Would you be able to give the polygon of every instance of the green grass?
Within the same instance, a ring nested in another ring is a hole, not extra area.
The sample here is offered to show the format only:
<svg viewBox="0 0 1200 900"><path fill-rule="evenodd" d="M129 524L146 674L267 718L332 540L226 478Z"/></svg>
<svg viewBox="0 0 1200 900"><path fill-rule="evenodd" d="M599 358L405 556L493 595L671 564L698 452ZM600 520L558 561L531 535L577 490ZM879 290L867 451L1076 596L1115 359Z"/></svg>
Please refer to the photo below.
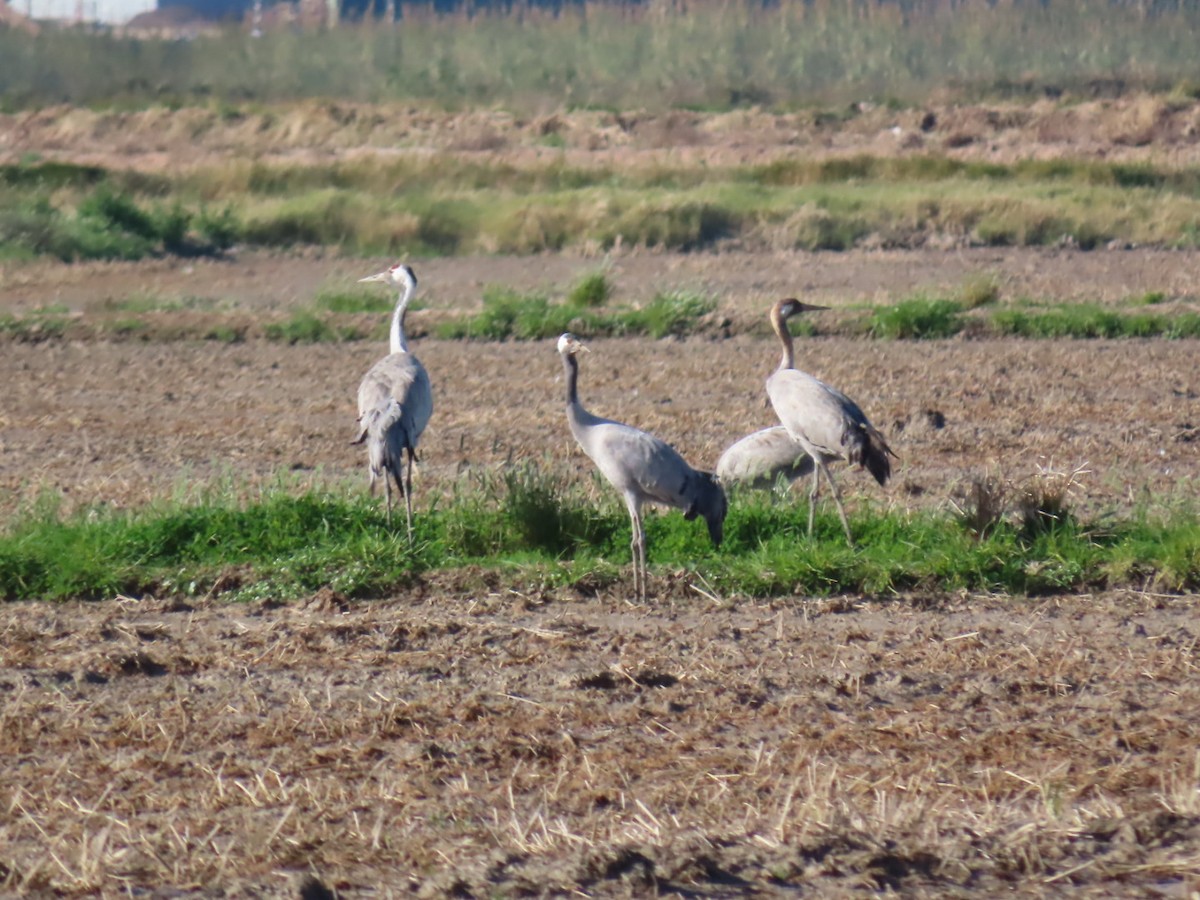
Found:
<svg viewBox="0 0 1200 900"><path fill-rule="evenodd" d="M440 17L407 11L401 28L381 28L370 22L326 31L274 30L255 40L240 28L187 41L145 40L78 29L45 29L33 40L17 29L0 30L0 81L7 110L67 103L130 106L152 102L212 104L215 118L237 119L241 102L265 103L302 97L418 101L453 109L500 106L527 112L561 104L603 109L781 107L824 105L836 118L856 100L920 102L936 87L953 99L982 96L1041 96L1043 91L1088 90L1097 85L1167 89L1195 78L1194 40L1200 15L1192 4L1127 5L1093 0L1061 0L1052 4L966 4L949 12L935 0L919 0L905 5L789 4L701 4L684 15L595 2L550 13L536 9Z"/></svg>
<svg viewBox="0 0 1200 900"><path fill-rule="evenodd" d="M395 307L396 299L389 293L385 293L375 290L322 290L316 297L313 304L317 309L340 314L367 313L391 313ZM415 309L420 307L414 303L410 308Z"/></svg>
<svg viewBox="0 0 1200 900"><path fill-rule="evenodd" d="M918 297L905 300L893 305L876 307L871 314L869 325L870 334L875 338L898 339L931 339L951 337L964 327L960 315L962 308L959 303L951 300Z"/></svg>
<svg viewBox="0 0 1200 900"><path fill-rule="evenodd" d="M1192 338L1200 337L1200 315L1190 312L1171 315L1140 312L1128 313L1087 304L1078 304L1040 310L1014 309L997 310L991 315L990 328L995 334L1034 338L1054 339L1061 338L1120 338L1143 337Z"/></svg>
<svg viewBox="0 0 1200 900"><path fill-rule="evenodd" d="M232 245L239 231L230 209L214 214L203 204L197 209L186 208L178 197L169 200L148 198L156 190L162 194L162 185L143 184L141 194L121 187L96 167L72 167L67 164L40 163L30 166L5 166L6 174L0 177L0 258L17 259L50 256L66 261L97 259L135 260L158 255L198 256L219 254ZM69 197L65 203L54 198ZM133 174L124 178L137 180Z"/></svg>
<svg viewBox="0 0 1200 900"><path fill-rule="evenodd" d="M66 331L67 320L64 316L57 314L35 314L25 316L15 316L11 314L0 314L0 336L21 342L34 343L62 338Z"/></svg>
<svg viewBox="0 0 1200 900"><path fill-rule="evenodd" d="M569 291L566 300L567 305L575 308L596 307L605 305L612 295L613 287L604 272L594 272L583 276Z"/></svg>
<svg viewBox="0 0 1200 900"><path fill-rule="evenodd" d="M526 295L504 287L492 286L485 289L482 310L478 313L441 322L435 329L436 336L448 339L505 340L534 340L555 337L567 331L577 332L582 336L647 335L656 338L693 333L705 315L715 309L715 300L709 296L687 291L660 293L642 307L626 307L603 309L581 304L578 290L574 288L563 303L554 303L541 294Z"/></svg>
<svg viewBox="0 0 1200 900"><path fill-rule="evenodd" d="M1110 239L1181 247L1200 222L1200 168L1167 169L1092 162L969 164L939 156L779 162L767 166L713 167L687 162L624 168L573 168L553 159L518 166L447 156L432 158L403 155L305 166L237 162L171 176L41 163L0 167L8 176L0 181L0 260L38 257L131 259L163 254L219 254L236 243L261 248L332 247L349 254L431 256L476 253L526 254L639 245L677 251L710 249L736 239L743 247L845 250L868 238L891 246L920 246L936 235L951 235L981 244L1043 246L1067 241L1090 248ZM602 274L580 283L576 306L602 305L608 299ZM996 288L985 280L962 290L965 307L988 303Z"/></svg>
<svg viewBox="0 0 1200 900"><path fill-rule="evenodd" d="M607 490L595 504L584 487L530 464L479 478L431 509L419 508L411 548L402 528L386 528L381 504L358 492L268 490L245 501L221 492L189 502L165 502L132 511L90 509L63 517L54 498L45 498L15 518L0 536L0 597L10 600L110 597L119 594L204 594L225 574L237 576L235 597L297 598L327 585L350 596L381 597L427 572L471 566L497 570L513 584L532 577L550 586L613 580L629 563L628 516ZM760 596L862 592L977 590L1036 594L1132 585L1176 592L1200 589L1200 523L1193 509L1088 523L1066 515L1035 528L1007 518L979 537L954 516L930 512L911 514L865 509L852 518L858 548L846 545L836 515L821 509L814 538L806 537L806 504L768 494L733 495L722 549L712 550L703 526L674 514L652 515L647 520L649 555L653 568L694 571L721 593Z"/></svg>
<svg viewBox="0 0 1200 900"><path fill-rule="evenodd" d="M354 325L337 323L324 316L320 316L309 310L297 310L287 319L281 322L270 323L264 327L264 335L268 341L291 344L323 343L360 340L369 336L369 331ZM218 341L224 337L217 337Z"/></svg>

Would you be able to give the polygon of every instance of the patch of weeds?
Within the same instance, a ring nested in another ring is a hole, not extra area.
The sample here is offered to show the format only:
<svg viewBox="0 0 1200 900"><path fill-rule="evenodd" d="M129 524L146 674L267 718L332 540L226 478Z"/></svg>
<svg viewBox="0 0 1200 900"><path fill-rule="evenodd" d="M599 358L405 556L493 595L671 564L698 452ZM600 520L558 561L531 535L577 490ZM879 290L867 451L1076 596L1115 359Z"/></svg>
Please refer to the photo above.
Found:
<svg viewBox="0 0 1200 900"><path fill-rule="evenodd" d="M964 495L959 500L951 502L959 521L976 539L983 540L993 533L1003 522L1009 510L1010 500L1010 487L999 475L989 475L974 478L967 487Z"/></svg>
<svg viewBox="0 0 1200 900"><path fill-rule="evenodd" d="M656 339L670 335L681 336L692 332L697 321L715 309L715 300L709 296L689 291L673 291L658 294L644 307L622 316L621 320L628 330L645 333Z"/></svg>
<svg viewBox="0 0 1200 900"><path fill-rule="evenodd" d="M144 333L148 330L148 326L144 321L134 318L122 318L109 323L106 327L107 331L114 336L119 338L130 337Z"/></svg>
<svg viewBox="0 0 1200 900"><path fill-rule="evenodd" d="M1200 337L1200 314L1194 313L1185 313L1170 318L1162 333L1167 337L1175 339Z"/></svg>
<svg viewBox="0 0 1200 900"><path fill-rule="evenodd" d="M851 249L872 230L870 225L858 216L824 209L803 210L789 220L785 227L790 235L789 246L810 251L843 251Z"/></svg>
<svg viewBox="0 0 1200 900"><path fill-rule="evenodd" d="M290 344L305 343L322 343L340 340L337 331L324 320L307 311L297 311L287 321L267 324L264 329L264 334L268 340Z"/></svg>
<svg viewBox="0 0 1200 900"><path fill-rule="evenodd" d="M1144 337L1163 333L1167 329L1168 321L1165 317L1146 314L1126 315L1096 305L1080 304L1039 311L1013 309L996 311L991 318L992 329L1000 334L1032 338L1095 338Z"/></svg>
<svg viewBox="0 0 1200 900"><path fill-rule="evenodd" d="M1130 305L1139 306L1150 306L1162 304L1168 299L1166 294L1161 291L1149 291L1130 299Z"/></svg>
<svg viewBox="0 0 1200 900"><path fill-rule="evenodd" d="M524 295L505 287L489 286L484 293L482 310L476 315L439 324L435 330L438 336L445 338L464 338L488 340L502 340L512 337L522 340L531 340L555 336L574 327L578 330L586 330L579 321L582 311L573 307L551 304L546 297L539 295Z"/></svg>
<svg viewBox="0 0 1200 900"><path fill-rule="evenodd" d="M715 203L695 201L685 201L680 203L662 202L641 204L620 214L601 239L603 246L612 246L618 237L627 244L688 252L705 248L735 233L739 226L738 217L731 211Z"/></svg>
<svg viewBox="0 0 1200 900"><path fill-rule="evenodd" d="M1083 476L1088 474L1087 464L1083 463L1069 470L1056 470L1052 464L1044 467L1039 466L1038 471L1024 482L1018 490L1017 506L1020 514L1023 534L1030 536L1054 531L1076 523L1069 502L1073 493L1080 487Z"/></svg>
<svg viewBox="0 0 1200 900"><path fill-rule="evenodd" d="M66 333L67 319L59 315L32 315L19 317L9 314L0 315L0 335L23 343L34 343L61 338Z"/></svg>
<svg viewBox="0 0 1200 900"><path fill-rule="evenodd" d="M83 188L92 187L107 179L108 173L102 167L55 161L37 162L27 162L23 161L17 164L0 165L0 184L13 187L56 190L67 188Z"/></svg>
<svg viewBox="0 0 1200 900"><path fill-rule="evenodd" d="M246 328L242 326L218 325L210 328L204 333L203 339L228 344L243 343L246 338Z"/></svg>
<svg viewBox="0 0 1200 900"><path fill-rule="evenodd" d="M314 307L333 313L390 313L395 307L395 298L390 294L383 294L378 291L356 290L341 290L339 291L323 291L318 294L314 302ZM410 305L410 310L418 308L417 304Z"/></svg>
<svg viewBox="0 0 1200 900"><path fill-rule="evenodd" d="M918 297L902 301L893 305L874 308L869 321L869 331L873 337L892 339L933 339L951 337L963 328L960 314L962 308L958 302L942 299L930 299Z"/></svg>
<svg viewBox="0 0 1200 900"><path fill-rule="evenodd" d="M239 240L243 227L232 208L227 206L219 210L213 210L203 206L196 215L193 224L202 244L214 253L222 253L230 248Z"/></svg>
<svg viewBox="0 0 1200 900"><path fill-rule="evenodd" d="M1000 287L995 277L988 275L977 275L966 280L958 292L957 301L962 309L968 310L995 303L1000 298Z"/></svg>
<svg viewBox="0 0 1200 900"><path fill-rule="evenodd" d="M611 528L605 527L605 521L592 505L583 503L574 494L564 477L531 463L508 467L503 474L504 493L502 511L518 536L521 544L529 549L545 551L556 557L572 554L579 547L611 538Z"/></svg>
<svg viewBox="0 0 1200 900"><path fill-rule="evenodd" d="M604 272L593 272L583 277L571 287L565 302L570 306L580 308L593 308L605 305L612 295L612 286Z"/></svg>

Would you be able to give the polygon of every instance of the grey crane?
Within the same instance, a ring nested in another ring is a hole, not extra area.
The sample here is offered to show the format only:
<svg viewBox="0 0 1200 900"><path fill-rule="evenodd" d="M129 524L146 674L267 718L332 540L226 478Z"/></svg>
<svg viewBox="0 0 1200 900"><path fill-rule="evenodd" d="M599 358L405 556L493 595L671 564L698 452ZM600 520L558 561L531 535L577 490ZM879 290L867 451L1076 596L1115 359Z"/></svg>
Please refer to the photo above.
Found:
<svg viewBox="0 0 1200 900"><path fill-rule="evenodd" d="M723 485L739 483L756 488L773 488L782 476L791 484L814 470L813 461L804 447L791 437L784 425L777 425L752 432L728 447L717 461L716 473Z"/></svg>
<svg viewBox="0 0 1200 900"><path fill-rule="evenodd" d="M412 470L418 443L433 411L431 384L425 368L409 350L404 328L406 312L417 287L417 279L409 265L397 264L380 273L360 279L359 282L381 282L400 288L400 295L391 319L390 336L390 353L372 366L361 381L358 392L358 402L360 433L355 443L367 442L370 488L373 494L377 479L383 476L387 500L387 522L391 523L392 499L391 484L393 480L405 500L409 541L412 539ZM403 469L403 458L407 450L407 474Z"/></svg>
<svg viewBox="0 0 1200 900"><path fill-rule="evenodd" d="M702 515L714 546L720 546L727 507L725 494L718 479L710 472L693 469L676 450L659 438L625 424L598 417L585 410L578 398L578 352L585 349L580 341L568 332L558 339L557 347L566 371L566 412L571 431L579 445L595 464L608 482L620 492L630 515L632 531L631 547L634 570L634 589L639 599L646 599L647 573L642 508L647 502L681 509L687 521Z"/></svg>
<svg viewBox="0 0 1200 900"><path fill-rule="evenodd" d="M819 491L819 476L823 474L829 485L849 543L853 543L848 523L836 485L826 465L831 461L845 459L868 470L882 486L891 474L890 456L895 456L880 432L873 426L855 402L841 392L807 373L795 369L793 340L787 325L788 318L805 311L825 308L789 298L774 303L770 313L771 324L782 344L782 357L778 368L766 381L767 394L774 409L788 433L808 454L814 463L808 523L809 535L812 531L814 509Z"/></svg>

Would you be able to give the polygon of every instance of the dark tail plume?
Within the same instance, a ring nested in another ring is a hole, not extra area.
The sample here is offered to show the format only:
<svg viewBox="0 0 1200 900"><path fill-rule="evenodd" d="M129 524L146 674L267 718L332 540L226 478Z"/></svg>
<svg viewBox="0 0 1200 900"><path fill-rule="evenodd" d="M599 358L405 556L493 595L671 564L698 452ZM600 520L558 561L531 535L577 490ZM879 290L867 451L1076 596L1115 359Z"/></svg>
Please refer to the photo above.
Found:
<svg viewBox="0 0 1200 900"><path fill-rule="evenodd" d="M891 474L891 462L889 457L897 457L880 432L868 423L859 426L849 440L848 458L851 463L857 464L868 470L880 485L885 485Z"/></svg>

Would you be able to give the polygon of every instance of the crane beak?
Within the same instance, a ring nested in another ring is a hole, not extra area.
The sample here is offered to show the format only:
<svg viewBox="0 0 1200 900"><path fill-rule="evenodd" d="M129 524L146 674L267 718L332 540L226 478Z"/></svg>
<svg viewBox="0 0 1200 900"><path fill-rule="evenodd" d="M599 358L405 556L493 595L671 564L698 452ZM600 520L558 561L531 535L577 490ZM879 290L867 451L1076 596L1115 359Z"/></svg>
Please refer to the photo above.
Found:
<svg viewBox="0 0 1200 900"><path fill-rule="evenodd" d="M822 305L812 304L804 302L800 302L798 305L798 311L804 312L828 310L830 307Z"/></svg>
<svg viewBox="0 0 1200 900"><path fill-rule="evenodd" d="M357 281L360 283L383 282L389 281L389 271L385 271L380 273L362 278Z"/></svg>

